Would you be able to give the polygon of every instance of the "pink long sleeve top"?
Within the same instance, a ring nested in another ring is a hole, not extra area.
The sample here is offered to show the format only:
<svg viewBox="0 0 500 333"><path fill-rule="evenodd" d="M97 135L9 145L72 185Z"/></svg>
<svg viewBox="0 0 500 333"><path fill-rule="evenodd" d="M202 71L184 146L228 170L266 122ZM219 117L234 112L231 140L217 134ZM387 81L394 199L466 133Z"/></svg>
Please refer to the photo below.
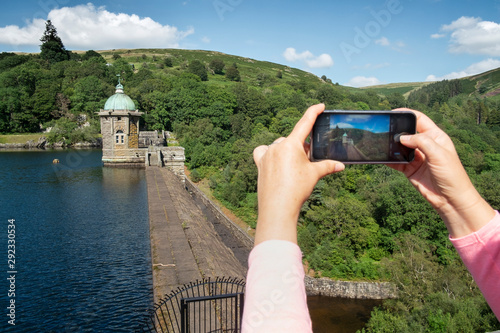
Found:
<svg viewBox="0 0 500 333"><path fill-rule="evenodd" d="M249 268L247 276L242 332L312 332L312 325L308 311L304 280L304 270L302 264L302 253L297 245L288 241L270 240L257 245L249 255ZM500 319L500 214L497 212L494 218L480 230L464 237L456 239L450 238L468 269L471 273L496 317Z"/></svg>
<svg viewBox="0 0 500 333"><path fill-rule="evenodd" d="M500 319L500 215L497 211L495 217L486 225L476 232L460 238L450 238L451 242L457 250L467 268L472 275L483 295L497 318Z"/></svg>
<svg viewBox="0 0 500 333"><path fill-rule="evenodd" d="M302 254L299 247L292 242L277 240L271 240L258 244L251 252L249 258L249 269L247 274L245 300L242 328L242 333L261 332L312 332L312 325L308 311L304 281L305 272L302 263Z"/></svg>

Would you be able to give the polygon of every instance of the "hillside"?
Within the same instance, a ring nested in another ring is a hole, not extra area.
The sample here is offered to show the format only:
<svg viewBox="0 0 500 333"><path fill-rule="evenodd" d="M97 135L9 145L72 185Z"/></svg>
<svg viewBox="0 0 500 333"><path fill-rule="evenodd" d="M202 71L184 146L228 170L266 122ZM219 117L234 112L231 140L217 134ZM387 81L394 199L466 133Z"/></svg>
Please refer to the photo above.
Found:
<svg viewBox="0 0 500 333"><path fill-rule="evenodd" d="M500 67L483 73L458 79L464 85L471 88L467 89L466 93L471 94L476 93L485 98L500 99ZM411 82L409 83L394 83L382 85L364 87L359 89L377 92L376 93L383 96L387 96L393 93L399 93L407 98L413 92L418 90L423 87L436 83L437 82Z"/></svg>
<svg viewBox="0 0 500 333"><path fill-rule="evenodd" d="M393 93L399 93L406 97L413 91L419 89L424 86L429 84L432 82L411 82L407 83L393 83L382 85L370 86L359 88L363 90L373 91L382 96L387 96Z"/></svg>
<svg viewBox="0 0 500 333"><path fill-rule="evenodd" d="M500 101L500 68L498 68L493 70L480 74L475 75L468 78L470 81L475 82L475 86L478 92L483 96L487 98L493 98Z"/></svg>
<svg viewBox="0 0 500 333"><path fill-rule="evenodd" d="M161 65L165 59L170 58L172 62L171 70L179 72L185 70L189 63L193 60L199 60L208 66L213 59L220 59L228 66L236 64L241 76L241 81L246 82L257 82L265 78L276 78L279 72L281 72L283 81L314 83L318 83L322 80L313 74L298 69L275 63L237 56L214 51L173 49L118 49L112 50L97 51L108 63L112 63L114 54L122 57L132 64L138 69L145 67L154 72L166 69ZM212 74L209 77L209 81L223 84L229 82L223 77Z"/></svg>

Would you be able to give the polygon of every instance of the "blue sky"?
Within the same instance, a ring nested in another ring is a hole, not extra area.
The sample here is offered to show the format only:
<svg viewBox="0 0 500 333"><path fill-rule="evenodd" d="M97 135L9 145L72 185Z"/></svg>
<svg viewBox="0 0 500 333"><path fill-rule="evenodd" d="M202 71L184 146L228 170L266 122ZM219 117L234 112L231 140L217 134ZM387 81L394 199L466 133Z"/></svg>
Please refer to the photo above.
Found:
<svg viewBox="0 0 500 333"><path fill-rule="evenodd" d="M390 119L389 115L384 116L358 115L348 115L337 114L330 116L330 128L335 128L337 127L346 129L351 128L361 129L370 131L374 133L385 133L389 131L389 125Z"/></svg>
<svg viewBox="0 0 500 333"><path fill-rule="evenodd" d="M389 83L449 79L480 73L500 66L500 0L353 0L349 1L303 0L150 0L146 1L114 0L88 2L71 0L25 0L4 2L0 16L0 51L38 52L45 19L51 19L67 49L76 50L126 48L178 48L212 50L296 67L320 76L325 75L333 81L343 85L360 86Z"/></svg>

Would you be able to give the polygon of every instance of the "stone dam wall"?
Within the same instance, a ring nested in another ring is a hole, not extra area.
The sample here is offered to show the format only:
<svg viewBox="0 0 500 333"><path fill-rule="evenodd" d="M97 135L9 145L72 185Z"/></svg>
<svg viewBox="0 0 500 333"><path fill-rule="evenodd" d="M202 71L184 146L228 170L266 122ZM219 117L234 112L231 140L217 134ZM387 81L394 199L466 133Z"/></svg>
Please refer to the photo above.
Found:
<svg viewBox="0 0 500 333"><path fill-rule="evenodd" d="M233 252L238 260L246 267L248 267L248 255L253 247L254 239L232 221L221 211L219 207L212 202L188 177L185 177L185 186L187 190L191 195L193 199L204 213L208 220L210 220L219 235L223 241Z"/></svg>

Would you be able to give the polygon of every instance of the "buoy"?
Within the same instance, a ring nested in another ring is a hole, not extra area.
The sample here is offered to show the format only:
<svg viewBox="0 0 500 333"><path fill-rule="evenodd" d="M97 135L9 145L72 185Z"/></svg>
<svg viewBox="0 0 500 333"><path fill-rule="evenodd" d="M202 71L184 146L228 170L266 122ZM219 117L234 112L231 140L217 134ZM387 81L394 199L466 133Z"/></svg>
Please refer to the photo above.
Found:
<svg viewBox="0 0 500 333"><path fill-rule="evenodd" d="M53 162L53 164L56 164L60 162L58 159L54 159Z"/></svg>

